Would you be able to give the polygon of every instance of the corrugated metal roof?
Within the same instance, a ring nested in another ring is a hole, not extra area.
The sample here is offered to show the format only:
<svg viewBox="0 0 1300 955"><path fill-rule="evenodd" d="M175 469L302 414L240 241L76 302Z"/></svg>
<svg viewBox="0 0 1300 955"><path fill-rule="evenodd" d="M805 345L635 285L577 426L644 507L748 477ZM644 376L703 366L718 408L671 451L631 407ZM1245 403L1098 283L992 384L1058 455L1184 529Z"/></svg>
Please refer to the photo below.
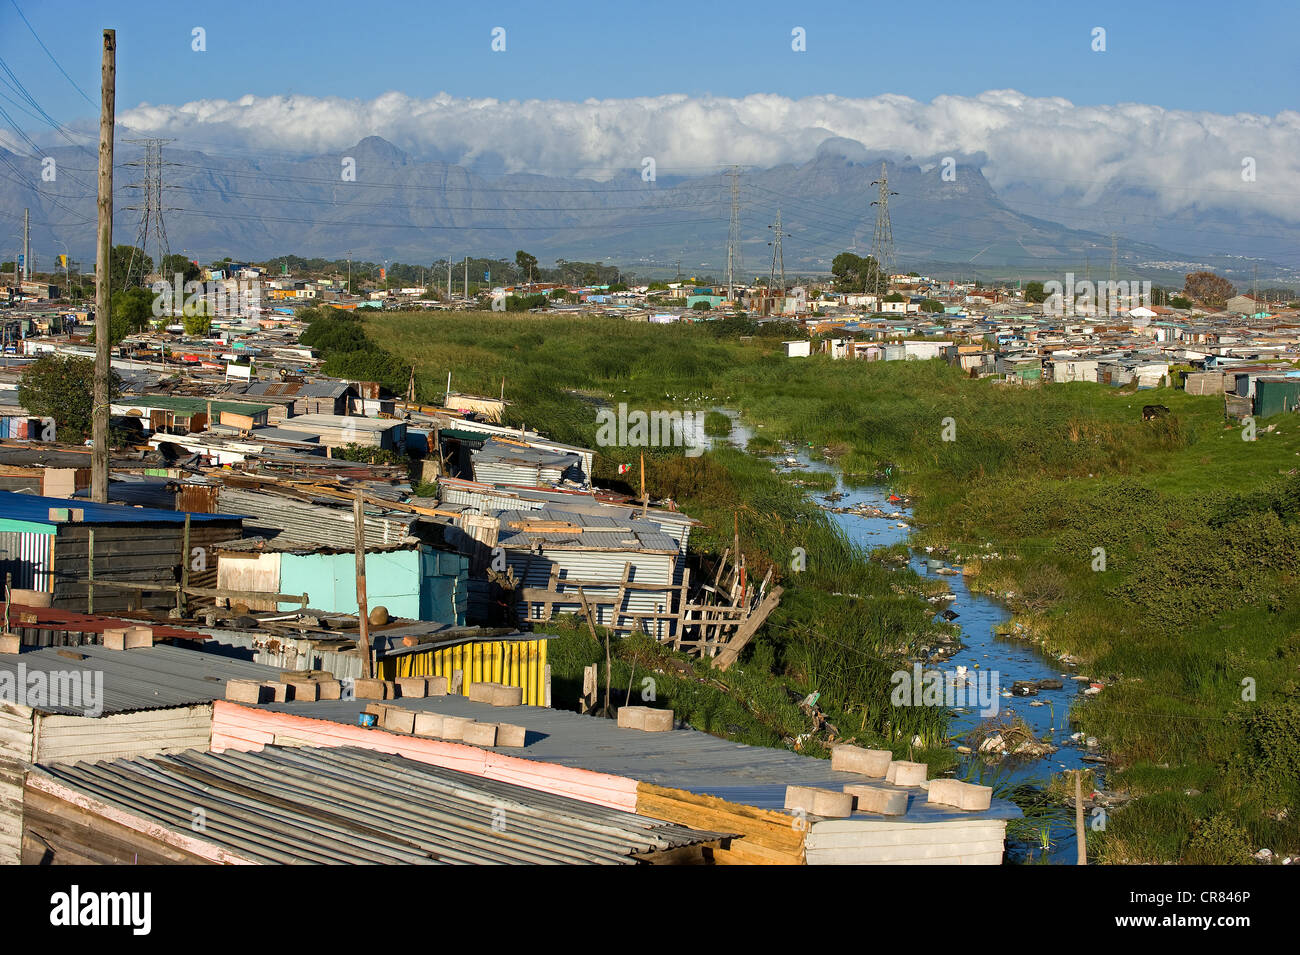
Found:
<svg viewBox="0 0 1300 955"><path fill-rule="evenodd" d="M0 491L0 518L42 524L54 524L49 515L50 508L75 508L83 510L84 516L80 523L154 523L183 524L188 515L193 522L232 521L239 520L239 514L221 514L187 513L160 509L96 503L80 499L63 499Z"/></svg>
<svg viewBox="0 0 1300 955"><path fill-rule="evenodd" d="M313 503L281 495L258 492L223 486L219 493L220 507L246 515L244 527L249 534L265 537L280 546L294 544L327 546L348 550L353 550L355 536L352 509ZM410 542L412 530L419 517L408 513L391 512L381 516L373 513L375 507L367 505L364 522L367 547L383 547Z"/></svg>
<svg viewBox="0 0 1300 955"><path fill-rule="evenodd" d="M259 752L217 754L191 751L149 758L35 767L34 772L152 823L259 863L428 864L630 864L641 854L711 841L721 834L694 831L681 826L355 747L326 749L269 746ZM194 826L194 808L202 808L203 826Z"/></svg>
<svg viewBox="0 0 1300 955"><path fill-rule="evenodd" d="M498 543L504 548L530 548L541 541L544 550L557 549L660 552L676 554L680 549L677 541L665 533L655 523L611 515L566 511L555 508L543 508L535 510L519 510L499 511L494 515L502 522ZM509 526L512 522L526 524L540 522L567 523L583 529L579 532L516 529Z"/></svg>
<svg viewBox="0 0 1300 955"><path fill-rule="evenodd" d="M831 771L830 761L800 755L791 751L741 744L692 729L651 732L619 728L614 721L551 708L524 706L505 709L471 701L460 695L387 701L391 705L477 719L487 722L505 721L528 728L525 747L507 750L513 756L590 770L737 801L762 808L782 809L787 785L792 784L842 790L844 783L884 783L846 772ZM367 701L341 701L261 704L260 708L354 726ZM1013 803L995 799L989 811L980 814L960 813L960 817L1017 818L1021 812ZM926 800L913 798L905 821L935 821L954 818L951 814L920 811Z"/></svg>
<svg viewBox="0 0 1300 955"><path fill-rule="evenodd" d="M109 650L99 645L82 645L70 650L43 648L0 657L0 674L6 674L19 698L9 701L27 705L42 712L95 716L192 705L225 698L226 681L238 679L276 680L281 670L200 650L164 645L124 651ZM51 691L43 701L23 694L31 692L33 675L46 681L47 688L59 685L50 678L54 674L68 674L70 679L83 680L82 674L102 673L103 689L102 713L88 713L86 705L67 705L51 699Z"/></svg>

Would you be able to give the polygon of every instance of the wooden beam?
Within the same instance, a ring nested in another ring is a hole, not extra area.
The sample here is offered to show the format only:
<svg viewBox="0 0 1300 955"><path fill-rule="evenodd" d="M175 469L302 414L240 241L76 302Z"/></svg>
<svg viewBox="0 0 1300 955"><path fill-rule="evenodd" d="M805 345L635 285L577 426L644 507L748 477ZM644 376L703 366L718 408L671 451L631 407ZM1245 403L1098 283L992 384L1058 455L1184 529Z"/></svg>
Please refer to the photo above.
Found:
<svg viewBox="0 0 1300 955"><path fill-rule="evenodd" d="M751 615L742 622L726 645L714 660L713 667L724 671L735 662L740 653L779 603L783 589L779 586L772 589L763 599Z"/></svg>

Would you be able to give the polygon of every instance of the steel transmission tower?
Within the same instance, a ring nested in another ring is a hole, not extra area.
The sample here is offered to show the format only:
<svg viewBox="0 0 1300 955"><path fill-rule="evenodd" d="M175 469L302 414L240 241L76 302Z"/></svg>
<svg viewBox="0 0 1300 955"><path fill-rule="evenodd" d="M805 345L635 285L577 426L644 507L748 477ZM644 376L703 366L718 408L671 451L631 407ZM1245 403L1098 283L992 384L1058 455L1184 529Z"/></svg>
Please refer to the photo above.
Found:
<svg viewBox="0 0 1300 955"><path fill-rule="evenodd" d="M768 288L768 294L772 296L778 270L780 275L780 296L783 302L785 296L786 282L784 266L782 240L785 234L782 228L780 207L778 207L775 224L770 226L774 233L773 241L769 243L773 248L773 256Z"/></svg>
<svg viewBox="0 0 1300 955"><path fill-rule="evenodd" d="M890 218L888 210L888 197L898 193L889 191L888 187L886 163L882 161L880 179L871 184L879 187L879 198L870 204L878 208L872 247L872 255L883 278L880 294L888 292L889 279L896 269L895 255Z"/></svg>
<svg viewBox="0 0 1300 955"><path fill-rule="evenodd" d="M143 139L125 141L144 146L146 158L126 164L132 166L144 166L144 176L142 181L132 184L131 188L141 188L144 194L142 204L126 208L142 212L135 248L147 254L148 242L153 238L157 255L154 261L155 268L161 273L163 261L170 253L163 215L163 166L168 164L162 161L162 147L175 140L165 139ZM133 249L126 276L126 287L130 287L136 276L136 254ZM143 285L146 279L144 264L142 260L139 265L139 284Z"/></svg>
<svg viewBox="0 0 1300 955"><path fill-rule="evenodd" d="M735 273L743 269L741 251L739 181L740 167L732 165L726 174L731 180L731 208L727 255L727 272L728 300L734 302Z"/></svg>

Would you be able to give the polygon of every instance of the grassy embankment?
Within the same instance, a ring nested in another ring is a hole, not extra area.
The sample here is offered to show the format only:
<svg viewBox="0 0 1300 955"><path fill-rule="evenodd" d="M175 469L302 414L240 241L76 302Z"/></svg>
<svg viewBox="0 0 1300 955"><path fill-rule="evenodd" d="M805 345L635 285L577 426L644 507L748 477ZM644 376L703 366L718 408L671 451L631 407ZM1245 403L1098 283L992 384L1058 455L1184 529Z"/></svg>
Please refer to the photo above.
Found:
<svg viewBox="0 0 1300 955"><path fill-rule="evenodd" d="M865 483L887 461L900 488L917 494L923 538L973 554L985 548L1005 557L980 562L975 584L1010 597L1023 631L1080 661L1080 671L1110 683L1098 697L1074 707L1074 717L1119 763L1109 780L1138 797L1089 838L1103 861L1238 861L1254 846L1293 852L1300 846L1294 805L1300 790L1300 602L1294 589L1300 546L1300 428L1290 416L1261 423L1254 443L1223 426L1221 401L1169 390L1136 393L1088 384L1017 390L969 380L939 363L865 364L781 358L771 342L720 341L705 327L648 327L611 320L428 316L371 319L374 340L426 369L431 383L453 368L458 389L494 392L504 372L518 412L561 436L590 443L592 412L570 391L647 406L697 396L739 407L765 435L828 446ZM829 614L826 590L886 595L898 578L882 579L831 534L813 541L806 528L825 524L751 458L721 454L649 467L653 492L670 493L713 526L700 543L718 546L730 537L730 508L744 508L747 545L779 563L796 540L808 541L809 569L755 648L746 675L769 667L801 690L837 676L838 703L851 708L856 688L844 674L871 672L874 661L864 653L918 639L917 615L900 612L908 598L840 605L845 617L874 613L858 623ZM1175 417L1144 424L1139 411L1147 402L1169 405ZM856 630L855 651L835 652L837 634ZM952 417L956 440L943 441L944 418Z"/></svg>
<svg viewBox="0 0 1300 955"><path fill-rule="evenodd" d="M824 756L824 735L803 739L815 727L798 700L819 691L818 704L842 737L908 754L942 768L952 764L952 752L943 746L948 716L935 709L890 706L889 677L917 648L953 631L920 596L934 585L908 574L890 571L853 546L800 490L760 459L728 448L689 459L678 449L646 449L647 484L652 495L672 497L682 509L704 522L692 535L693 552L715 556L731 545L736 515L751 577L760 578L771 565L787 594L746 660L723 675L698 662L688 665L649 640L626 639L617 645L612 681L615 701L653 674L657 699L699 728L742 741L774 746L797 739L801 751ZM654 328L613 320L554 320L481 314L369 318L365 327L373 343L417 366L417 390L424 401L440 396L450 370L456 391L496 394L505 376L510 422L536 428L562 440L595 447L597 407L626 401L631 409L703 410L730 398L710 385L728 371L780 346L773 340L745 344L720 339L702 328ZM552 652L553 676L560 705L578 698L583 666L604 661L604 651L571 619L557 626L563 637ZM602 448L593 469L602 485L619 485L618 463L636 463L640 449ZM796 546L809 555L807 572L791 571ZM358 359L330 358L339 370ZM722 429L715 417L705 424L712 433Z"/></svg>

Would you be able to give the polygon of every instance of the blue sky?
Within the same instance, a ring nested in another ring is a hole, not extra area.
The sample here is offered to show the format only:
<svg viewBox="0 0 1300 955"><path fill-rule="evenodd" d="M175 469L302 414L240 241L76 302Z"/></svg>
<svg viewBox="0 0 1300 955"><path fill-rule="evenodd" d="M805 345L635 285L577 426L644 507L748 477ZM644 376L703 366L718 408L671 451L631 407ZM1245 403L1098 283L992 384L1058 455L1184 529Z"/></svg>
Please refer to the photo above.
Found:
<svg viewBox="0 0 1300 955"><path fill-rule="evenodd" d="M19 0L19 6L59 62L92 99L98 99L100 29L109 25L119 30L118 109L145 102L175 104L193 100L288 93L368 99L392 89L422 98L446 91L456 97L579 99L679 94L733 96L768 92L794 98L826 92L856 98L896 92L925 102L936 96L1012 88L1033 96L1061 96L1078 104L1147 103L1173 109L1273 114L1300 106L1300 57L1295 52L1300 3L1262 2L1233 6L1194 0L1175 3L933 2L880 5L862 1L840 3L447 3L328 0L193 4L144 0ZM63 122L87 118L93 110L37 45L8 0L0 0L0 55L50 114ZM490 30L506 27L506 53L492 53ZM206 29L207 52L191 51L191 29ZM1106 28L1106 53L1091 51L1091 30ZM806 29L807 52L791 51L792 28Z"/></svg>

